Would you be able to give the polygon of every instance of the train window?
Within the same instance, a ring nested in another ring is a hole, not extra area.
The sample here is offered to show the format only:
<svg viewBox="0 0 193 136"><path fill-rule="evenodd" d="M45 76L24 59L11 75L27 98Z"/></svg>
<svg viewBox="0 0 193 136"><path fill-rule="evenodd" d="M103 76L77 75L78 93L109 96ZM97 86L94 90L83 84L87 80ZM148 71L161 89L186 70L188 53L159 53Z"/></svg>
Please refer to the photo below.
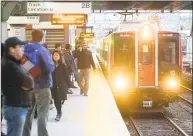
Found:
<svg viewBox="0 0 193 136"><path fill-rule="evenodd" d="M116 48L115 52L116 56L115 59L115 63L119 65L128 65L130 60L131 60L131 58L132 52L130 52L134 46L132 42L130 40L126 39L120 39L122 40L117 40L116 43Z"/></svg>
<svg viewBox="0 0 193 136"><path fill-rule="evenodd" d="M140 52L139 61L141 63L145 65L153 64L152 63L152 46L150 45L143 45L139 47Z"/></svg>
<svg viewBox="0 0 193 136"><path fill-rule="evenodd" d="M159 51L160 60L161 62L166 63L176 64L176 43L171 41L164 41L166 42L162 42L159 46L160 50L159 49L160 53Z"/></svg>

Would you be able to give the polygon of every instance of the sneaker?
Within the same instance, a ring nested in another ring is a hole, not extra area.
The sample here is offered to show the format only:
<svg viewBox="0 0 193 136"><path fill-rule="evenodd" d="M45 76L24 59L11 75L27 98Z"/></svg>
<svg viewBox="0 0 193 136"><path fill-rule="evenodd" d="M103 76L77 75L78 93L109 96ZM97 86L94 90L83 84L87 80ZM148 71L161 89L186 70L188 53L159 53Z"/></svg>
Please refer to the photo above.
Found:
<svg viewBox="0 0 193 136"><path fill-rule="evenodd" d="M73 88L79 88L74 85L72 87Z"/></svg>
<svg viewBox="0 0 193 136"><path fill-rule="evenodd" d="M60 113L58 113L55 119L56 121L60 121L62 114Z"/></svg>
<svg viewBox="0 0 193 136"><path fill-rule="evenodd" d="M67 89L67 94L73 94L72 90L70 88L68 91Z"/></svg>

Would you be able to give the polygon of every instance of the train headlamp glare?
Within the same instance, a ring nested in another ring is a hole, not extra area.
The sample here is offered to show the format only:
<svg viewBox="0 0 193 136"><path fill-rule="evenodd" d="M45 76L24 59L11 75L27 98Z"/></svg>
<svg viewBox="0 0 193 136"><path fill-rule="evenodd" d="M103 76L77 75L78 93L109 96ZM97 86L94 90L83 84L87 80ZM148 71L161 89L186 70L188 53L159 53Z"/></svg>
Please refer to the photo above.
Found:
<svg viewBox="0 0 193 136"><path fill-rule="evenodd" d="M177 87L178 83L175 79L171 79L169 80L168 81L168 86L171 88Z"/></svg>
<svg viewBox="0 0 193 136"><path fill-rule="evenodd" d="M143 32L143 36L146 37L148 37L150 34L147 26L144 26Z"/></svg>
<svg viewBox="0 0 193 136"><path fill-rule="evenodd" d="M115 81L115 85L116 89L120 89L121 90L126 88L127 87L126 83L126 79L122 77L116 77Z"/></svg>

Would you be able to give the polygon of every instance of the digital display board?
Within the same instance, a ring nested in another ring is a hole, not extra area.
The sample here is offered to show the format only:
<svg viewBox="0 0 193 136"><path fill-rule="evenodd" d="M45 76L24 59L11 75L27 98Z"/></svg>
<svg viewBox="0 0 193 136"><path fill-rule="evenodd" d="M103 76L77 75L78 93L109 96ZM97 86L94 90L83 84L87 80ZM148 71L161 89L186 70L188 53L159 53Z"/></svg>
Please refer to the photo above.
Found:
<svg viewBox="0 0 193 136"><path fill-rule="evenodd" d="M85 38L93 38L94 37L94 33L80 33L80 37Z"/></svg>
<svg viewBox="0 0 193 136"><path fill-rule="evenodd" d="M53 17L52 18L51 20L52 24L59 25L78 25L85 24L87 21L87 14L55 14L51 16Z"/></svg>

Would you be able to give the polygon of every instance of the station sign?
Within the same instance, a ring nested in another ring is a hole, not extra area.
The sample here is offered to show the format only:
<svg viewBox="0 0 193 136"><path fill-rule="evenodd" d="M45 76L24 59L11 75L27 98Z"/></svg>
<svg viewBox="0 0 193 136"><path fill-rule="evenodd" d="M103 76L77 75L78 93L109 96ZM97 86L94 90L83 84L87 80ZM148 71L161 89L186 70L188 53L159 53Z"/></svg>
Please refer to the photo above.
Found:
<svg viewBox="0 0 193 136"><path fill-rule="evenodd" d="M57 24L64 25L76 25L85 24L87 21L87 14L53 14L51 20L52 24L54 24L59 25Z"/></svg>
<svg viewBox="0 0 193 136"><path fill-rule="evenodd" d="M19 37L20 36L20 32L21 32L20 28L14 28L14 36Z"/></svg>
<svg viewBox="0 0 193 136"><path fill-rule="evenodd" d="M80 33L80 37L85 38L93 38L94 37L94 33Z"/></svg>
<svg viewBox="0 0 193 136"><path fill-rule="evenodd" d="M7 21L8 24L37 24L41 21L40 20L39 16L10 16Z"/></svg>
<svg viewBox="0 0 193 136"><path fill-rule="evenodd" d="M91 2L27 2L27 13L32 14L53 14L60 13L58 14L71 13L83 13L88 14L86 13L91 13Z"/></svg>

